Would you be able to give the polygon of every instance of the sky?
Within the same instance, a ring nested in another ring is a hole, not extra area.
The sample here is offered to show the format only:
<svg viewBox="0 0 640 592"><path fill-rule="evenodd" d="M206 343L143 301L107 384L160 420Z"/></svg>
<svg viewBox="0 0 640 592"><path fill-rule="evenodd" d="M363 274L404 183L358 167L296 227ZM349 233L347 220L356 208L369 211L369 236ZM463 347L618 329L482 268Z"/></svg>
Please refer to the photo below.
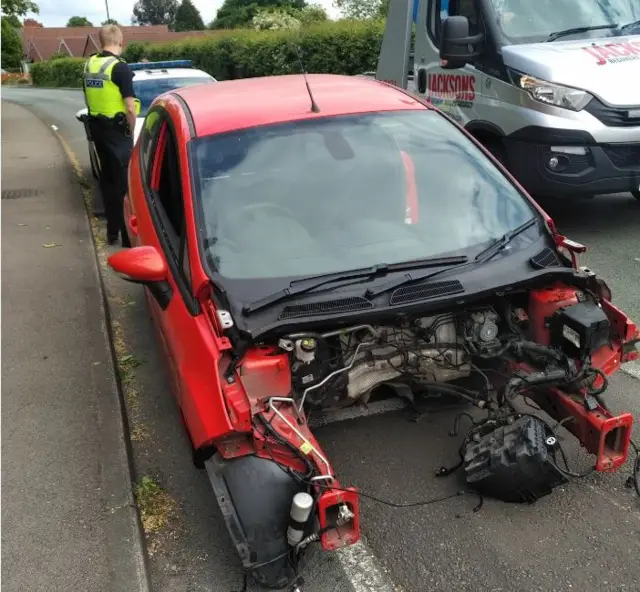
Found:
<svg viewBox="0 0 640 592"><path fill-rule="evenodd" d="M39 15L30 15L47 27L60 26L65 26L70 16L84 16L95 25L99 26L102 21L106 20L106 13L105 0L35 0L40 9ZM136 0L106 0L108 4L110 17L116 20L123 25L131 25L132 8ZM223 0L192 0L200 12L206 25L212 21ZM311 0L311 3L317 3L322 5L330 17L337 17L337 12L332 5L332 0Z"/></svg>

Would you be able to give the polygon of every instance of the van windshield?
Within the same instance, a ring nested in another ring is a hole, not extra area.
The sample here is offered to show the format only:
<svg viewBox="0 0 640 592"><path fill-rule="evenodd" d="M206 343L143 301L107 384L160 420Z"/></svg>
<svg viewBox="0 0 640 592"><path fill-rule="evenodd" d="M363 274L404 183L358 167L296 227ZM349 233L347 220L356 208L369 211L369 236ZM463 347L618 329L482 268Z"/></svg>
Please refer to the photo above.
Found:
<svg viewBox="0 0 640 592"><path fill-rule="evenodd" d="M195 139L190 148L195 179L195 201L200 213L200 237L209 262L222 277L239 280L310 276L367 267L383 262L391 264L477 248L524 224L534 215L528 201L479 148L440 114L427 109L321 118L267 126Z"/></svg>
<svg viewBox="0 0 640 592"><path fill-rule="evenodd" d="M600 27L610 25L610 29L605 28L563 36L558 39L572 39L617 36L640 32L640 27L621 30L624 26L640 20L640 2L635 0L489 0L495 14L495 19L504 36L513 43L527 43L547 40L551 34L566 30L587 27Z"/></svg>

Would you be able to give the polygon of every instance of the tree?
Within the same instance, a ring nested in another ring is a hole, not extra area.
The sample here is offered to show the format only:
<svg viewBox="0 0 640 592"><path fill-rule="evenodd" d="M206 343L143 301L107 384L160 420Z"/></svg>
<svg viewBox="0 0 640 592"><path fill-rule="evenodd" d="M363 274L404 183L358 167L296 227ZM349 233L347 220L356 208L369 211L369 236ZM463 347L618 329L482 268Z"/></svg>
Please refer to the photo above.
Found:
<svg viewBox="0 0 640 592"><path fill-rule="evenodd" d="M174 25L173 29L176 31L184 31L203 30L205 27L200 13L191 0L183 0L176 12Z"/></svg>
<svg viewBox="0 0 640 592"><path fill-rule="evenodd" d="M300 10L296 10L291 14L303 24L301 25L307 25L315 23L327 21L328 17L326 10L319 4L309 4L309 5Z"/></svg>
<svg viewBox="0 0 640 592"><path fill-rule="evenodd" d="M284 10L280 9L275 9L271 10L267 9L263 9L258 11L252 20L252 25L255 30L269 30L290 29L294 30L299 29L301 25L300 21Z"/></svg>
<svg viewBox="0 0 640 592"><path fill-rule="evenodd" d="M380 17L383 11L386 17L386 7L382 8L386 0L334 0L334 7L340 11L344 18L362 20Z"/></svg>
<svg viewBox="0 0 640 592"><path fill-rule="evenodd" d="M1 65L3 69L20 68L23 55L23 49L22 42L16 30L7 19L3 18L1 24L2 45L1 52Z"/></svg>
<svg viewBox="0 0 640 592"><path fill-rule="evenodd" d="M20 17L24 16L29 12L37 14L39 13L39 8L37 4L30 0L1 0L1 10L4 16L14 15Z"/></svg>
<svg viewBox="0 0 640 592"><path fill-rule="evenodd" d="M10 25L12 28L17 29L22 28L22 23L21 23L19 18L15 15L12 15L8 16L2 16L2 21L6 20Z"/></svg>
<svg viewBox="0 0 640 592"><path fill-rule="evenodd" d="M93 27L93 23L90 22L86 17L82 16L73 16L67 21L66 27Z"/></svg>
<svg viewBox="0 0 640 592"><path fill-rule="evenodd" d="M291 10L302 10L306 5L306 0L224 0L224 2L217 12L215 20L210 24L210 28L215 29L227 29L251 26L253 18L257 15L260 10L269 9L281 9L291 14Z"/></svg>
<svg viewBox="0 0 640 592"><path fill-rule="evenodd" d="M100 24L103 26L111 24L118 26L120 26L119 22L117 20L113 19L108 19L104 21Z"/></svg>
<svg viewBox="0 0 640 592"><path fill-rule="evenodd" d="M133 8L133 12L132 23L139 25L165 25L172 26L175 20L178 4L178 0L138 0Z"/></svg>

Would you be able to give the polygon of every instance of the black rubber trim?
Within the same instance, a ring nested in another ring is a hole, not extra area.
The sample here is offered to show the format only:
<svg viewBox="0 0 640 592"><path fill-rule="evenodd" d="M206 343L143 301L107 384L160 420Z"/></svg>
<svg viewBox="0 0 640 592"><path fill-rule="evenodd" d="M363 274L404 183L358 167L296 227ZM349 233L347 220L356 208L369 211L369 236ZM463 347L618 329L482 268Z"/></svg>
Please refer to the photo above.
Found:
<svg viewBox="0 0 640 592"><path fill-rule="evenodd" d="M508 135L509 139L534 143L553 145L574 145L597 144L592 135L582 130L570 130L540 127L541 126L526 126Z"/></svg>
<svg viewBox="0 0 640 592"><path fill-rule="evenodd" d="M479 132L485 132L490 133L499 137L505 136L504 131L500 127L493 123L488 121L482 120L475 120L468 123L465 128L469 133L473 134Z"/></svg>
<svg viewBox="0 0 640 592"><path fill-rule="evenodd" d="M156 199L150 190L145 180L143 180L142 187L156 234L166 257L168 268L174 279L188 311L191 316L198 316L201 312L200 305L198 301L191 292L192 286L188 284L182 273L180 264L177 260L178 256L167 235L167 224L160 212L159 207L156 203ZM167 124L174 138L176 137L175 128L169 114L163 108L158 108L159 114ZM155 153L159 134L153 139L154 162L157 157ZM142 165L142 156L140 153L140 165ZM183 197L183 210L184 208L184 195Z"/></svg>
<svg viewBox="0 0 640 592"><path fill-rule="evenodd" d="M161 282L144 282L145 287L147 287L163 311L167 309L173 295L173 291L168 281L163 281Z"/></svg>
<svg viewBox="0 0 640 592"><path fill-rule="evenodd" d="M171 95L175 97L182 107L186 117L189 128L190 134L190 140L196 137L195 125L192 114L188 105L186 101L178 94L172 91Z"/></svg>

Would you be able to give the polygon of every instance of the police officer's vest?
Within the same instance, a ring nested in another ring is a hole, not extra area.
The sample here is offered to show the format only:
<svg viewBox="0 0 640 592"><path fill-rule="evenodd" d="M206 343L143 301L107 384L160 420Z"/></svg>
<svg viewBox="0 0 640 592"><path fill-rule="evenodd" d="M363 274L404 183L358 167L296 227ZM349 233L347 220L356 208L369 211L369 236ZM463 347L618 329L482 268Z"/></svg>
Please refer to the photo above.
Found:
<svg viewBox="0 0 640 592"><path fill-rule="evenodd" d="M96 54L90 57L86 63L83 75L85 96L89 115L94 116L101 116L112 119L119 113L126 113L127 110L119 88L111 79L112 72L115 65L123 61L119 58L114 56L102 57Z"/></svg>

